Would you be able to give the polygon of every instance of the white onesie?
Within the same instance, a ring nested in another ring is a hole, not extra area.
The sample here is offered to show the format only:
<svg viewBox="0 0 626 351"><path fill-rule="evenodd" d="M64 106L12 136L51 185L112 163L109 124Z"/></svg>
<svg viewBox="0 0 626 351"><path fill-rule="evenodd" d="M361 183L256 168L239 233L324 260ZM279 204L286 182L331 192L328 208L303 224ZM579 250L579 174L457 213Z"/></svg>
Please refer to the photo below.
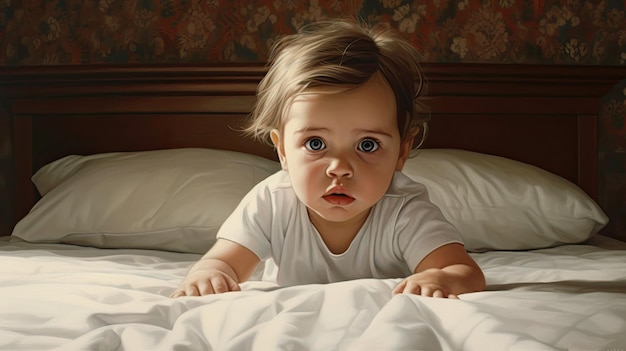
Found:
<svg viewBox="0 0 626 351"><path fill-rule="evenodd" d="M401 278L409 276L424 257L437 248L450 243L463 243L459 233L443 216L440 210L428 200L426 188L421 184L413 181L402 173L396 172L389 188L382 198L372 209L366 221L346 251L340 254L332 254L309 219L306 207L295 195L287 172L279 171L258 184L250 191L219 229L217 237L239 243L254 252L262 261L272 259L278 268L277 276L272 279L282 286L317 283L326 283L363 278Z"/></svg>

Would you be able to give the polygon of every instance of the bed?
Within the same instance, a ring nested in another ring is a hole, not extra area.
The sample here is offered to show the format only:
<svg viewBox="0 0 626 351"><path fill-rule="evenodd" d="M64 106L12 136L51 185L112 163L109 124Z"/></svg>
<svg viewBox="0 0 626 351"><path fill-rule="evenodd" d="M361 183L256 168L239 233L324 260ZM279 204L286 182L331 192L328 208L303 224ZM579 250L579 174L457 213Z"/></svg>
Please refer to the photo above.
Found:
<svg viewBox="0 0 626 351"><path fill-rule="evenodd" d="M261 267L239 292L213 296L168 298L190 266L213 244L216 229L249 188L279 168L272 148L242 137L238 130L254 102L254 90L265 69L255 64L188 66L74 66L1 68L0 73L0 199L2 208L0 250L0 350L622 350L626 348L626 244L603 232L608 219L597 203L597 124L600 98L626 76L625 67L591 67L424 63L429 83L426 99L432 118L427 142L407 163L404 172L427 186L432 200L459 229L472 256L485 271L487 291L461 295L459 301L390 294L398 279L365 279L335 283L282 287L260 279L263 269L271 274L271 261Z"/></svg>

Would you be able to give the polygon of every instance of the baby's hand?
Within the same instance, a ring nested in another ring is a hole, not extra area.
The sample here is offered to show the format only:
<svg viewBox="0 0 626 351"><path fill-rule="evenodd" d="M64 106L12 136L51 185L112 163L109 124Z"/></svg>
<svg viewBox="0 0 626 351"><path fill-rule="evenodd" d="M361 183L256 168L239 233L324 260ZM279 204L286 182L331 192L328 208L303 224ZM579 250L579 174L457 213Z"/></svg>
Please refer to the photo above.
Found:
<svg viewBox="0 0 626 351"><path fill-rule="evenodd" d="M451 288L453 285L451 279L455 279L450 274L440 269L436 269L432 268L412 275L408 277L392 290L394 294L414 294L428 297L447 298L458 299L458 296L450 292Z"/></svg>
<svg viewBox="0 0 626 351"><path fill-rule="evenodd" d="M231 291L240 291L236 273L230 266L221 260L213 259L202 259L194 265L175 291L169 296L173 298L184 296L197 296L221 293Z"/></svg>

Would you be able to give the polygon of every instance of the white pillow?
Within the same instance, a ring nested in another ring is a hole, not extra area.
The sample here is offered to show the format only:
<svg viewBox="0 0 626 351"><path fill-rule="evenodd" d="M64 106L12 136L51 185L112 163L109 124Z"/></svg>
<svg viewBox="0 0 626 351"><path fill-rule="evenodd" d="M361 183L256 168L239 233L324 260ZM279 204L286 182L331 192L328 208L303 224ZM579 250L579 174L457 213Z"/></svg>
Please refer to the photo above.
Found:
<svg viewBox="0 0 626 351"><path fill-rule="evenodd" d="M522 250L554 246L561 244L582 242L597 232L607 224L608 218L594 201L576 185L556 175L534 166L501 157L454 149L423 149L405 163L403 173L426 186L432 202L439 206L446 218L455 225L462 235L467 249L471 251L498 250Z"/></svg>
<svg viewBox="0 0 626 351"><path fill-rule="evenodd" d="M68 156L43 167L32 178L43 197L15 227L11 238L33 242L60 242L107 248L140 248L203 253L214 243L217 230L241 199L255 184L281 168L277 162L244 153L207 149L176 149L128 153L111 153L86 156ZM609 220L593 200L571 182L533 166L500 157L452 149L424 149L406 162L403 172L428 188L431 200L440 207L445 217L458 227L469 251L500 250L520 250L547 247L560 244L582 242L601 229Z"/></svg>
<svg viewBox="0 0 626 351"><path fill-rule="evenodd" d="M31 178L43 197L15 227L11 237L31 242L58 242L106 248L136 248L198 253L205 253L215 241L216 233L222 223L248 191L258 182L280 169L278 162L248 154L212 149L174 149L153 151L103 154L87 156L67 156L43 167Z"/></svg>

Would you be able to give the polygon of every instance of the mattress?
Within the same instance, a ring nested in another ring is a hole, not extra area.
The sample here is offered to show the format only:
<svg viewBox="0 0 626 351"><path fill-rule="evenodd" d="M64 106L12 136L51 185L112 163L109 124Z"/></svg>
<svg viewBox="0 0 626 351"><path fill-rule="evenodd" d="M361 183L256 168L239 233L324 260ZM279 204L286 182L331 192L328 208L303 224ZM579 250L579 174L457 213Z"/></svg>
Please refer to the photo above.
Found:
<svg viewBox="0 0 626 351"><path fill-rule="evenodd" d="M626 348L626 249L607 249L601 240L593 243L524 251L493 251L471 254L485 272L488 286L486 291L461 295L459 301L404 295L392 295L391 291L399 279L366 279L319 285L280 287L268 282L250 281L242 284L243 291L210 296L173 298L167 297L200 255L151 250L105 249L58 244L0 243L0 349L6 350L463 350L602 350Z"/></svg>

